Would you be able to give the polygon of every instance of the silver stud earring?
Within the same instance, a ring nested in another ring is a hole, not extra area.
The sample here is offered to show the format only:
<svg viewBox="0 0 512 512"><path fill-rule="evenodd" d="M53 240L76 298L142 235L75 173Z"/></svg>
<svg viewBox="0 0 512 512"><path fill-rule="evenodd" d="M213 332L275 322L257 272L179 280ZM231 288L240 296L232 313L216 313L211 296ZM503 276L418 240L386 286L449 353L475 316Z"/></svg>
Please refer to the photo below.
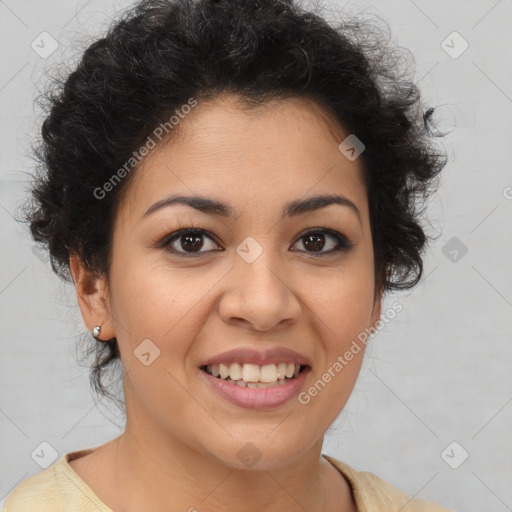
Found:
<svg viewBox="0 0 512 512"><path fill-rule="evenodd" d="M97 338L100 332L101 328L101 326L95 326L93 329L92 333L95 338Z"/></svg>

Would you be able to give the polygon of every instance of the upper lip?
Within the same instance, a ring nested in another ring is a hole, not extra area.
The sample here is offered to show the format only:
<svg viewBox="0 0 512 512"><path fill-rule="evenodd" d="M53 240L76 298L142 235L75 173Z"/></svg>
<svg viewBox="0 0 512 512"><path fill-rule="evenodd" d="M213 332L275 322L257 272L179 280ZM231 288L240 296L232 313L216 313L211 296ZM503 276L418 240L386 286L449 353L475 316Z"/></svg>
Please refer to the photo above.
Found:
<svg viewBox="0 0 512 512"><path fill-rule="evenodd" d="M278 347L264 350L258 350L250 348L238 348L218 354L204 361L200 366L219 364L246 363L260 365L261 366L274 363L292 363L298 365L311 366L309 359L295 351L282 347Z"/></svg>

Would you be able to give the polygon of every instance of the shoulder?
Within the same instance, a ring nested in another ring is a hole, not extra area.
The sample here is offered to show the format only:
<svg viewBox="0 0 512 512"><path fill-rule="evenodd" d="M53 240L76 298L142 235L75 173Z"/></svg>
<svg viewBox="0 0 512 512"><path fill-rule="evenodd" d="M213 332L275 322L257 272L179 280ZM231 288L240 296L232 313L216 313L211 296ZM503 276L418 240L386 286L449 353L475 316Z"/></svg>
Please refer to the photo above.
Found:
<svg viewBox="0 0 512 512"><path fill-rule="evenodd" d="M26 479L16 486L7 497L4 506L3 512L28 512L34 510L41 512L57 512L64 511L63 503L61 502L56 483L55 465L59 462L57 462L41 472Z"/></svg>
<svg viewBox="0 0 512 512"><path fill-rule="evenodd" d="M371 512L375 511L384 512L394 512L401 509L407 505L406 512L450 512L449 510L433 502L417 498L414 498L372 473L363 471L357 471L346 464L330 456L325 455L323 456L338 469L348 481L351 485L358 508L362 512Z"/></svg>
<svg viewBox="0 0 512 512"><path fill-rule="evenodd" d="M26 479L16 486L9 494L4 504L3 512L84 512L92 509L103 512L111 512L99 499L71 467L68 461L90 452L91 448L75 452L71 452L64 455L50 466L42 471Z"/></svg>

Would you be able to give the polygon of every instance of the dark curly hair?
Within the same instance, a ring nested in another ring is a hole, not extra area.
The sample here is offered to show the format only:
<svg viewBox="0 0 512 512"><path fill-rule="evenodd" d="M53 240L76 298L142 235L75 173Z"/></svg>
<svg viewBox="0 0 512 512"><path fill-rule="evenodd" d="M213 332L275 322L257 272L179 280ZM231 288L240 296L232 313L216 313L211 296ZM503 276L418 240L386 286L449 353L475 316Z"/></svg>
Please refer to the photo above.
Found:
<svg viewBox="0 0 512 512"><path fill-rule="evenodd" d="M346 15L332 23L316 11L308 10L292 0L143 0L120 16L104 36L87 47L76 67L65 79L55 78L41 99L47 115L42 125L41 137L34 149L37 163L31 203L25 211L33 239L49 250L52 268L58 276L70 282L69 254L78 254L87 269L108 278L114 219L122 194L136 173L136 168L124 178L100 201L94 192L131 158L157 126L193 97L202 102L224 92L236 93L248 109L270 101L293 97L312 99L332 113L342 126L362 141L366 148L361 157L367 189L374 250L376 291L406 290L416 285L422 276L422 253L428 237L420 223L427 197L438 188L438 176L448 158L436 148L433 109L423 107L418 88L408 74L413 66L403 65L404 51L389 45L389 32L375 20ZM94 343L95 360L90 381L98 393L109 395L102 381L103 372L120 358L116 338L104 343Z"/></svg>

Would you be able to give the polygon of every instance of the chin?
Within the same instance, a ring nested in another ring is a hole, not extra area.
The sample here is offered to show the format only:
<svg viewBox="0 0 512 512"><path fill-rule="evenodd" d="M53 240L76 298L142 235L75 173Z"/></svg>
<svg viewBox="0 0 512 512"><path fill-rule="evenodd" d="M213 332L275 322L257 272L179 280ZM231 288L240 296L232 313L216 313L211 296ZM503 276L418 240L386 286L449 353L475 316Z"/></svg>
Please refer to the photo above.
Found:
<svg viewBox="0 0 512 512"><path fill-rule="evenodd" d="M304 451L308 449L305 445L303 440L293 440L288 437L279 441L279 445L263 437L250 441L250 436L246 436L246 440L240 440L232 439L228 446L221 447L217 443L216 448L208 450L210 456L214 458L216 462L230 468L240 470L263 471L280 469L294 463L304 455ZM300 447L299 451L296 447Z"/></svg>

